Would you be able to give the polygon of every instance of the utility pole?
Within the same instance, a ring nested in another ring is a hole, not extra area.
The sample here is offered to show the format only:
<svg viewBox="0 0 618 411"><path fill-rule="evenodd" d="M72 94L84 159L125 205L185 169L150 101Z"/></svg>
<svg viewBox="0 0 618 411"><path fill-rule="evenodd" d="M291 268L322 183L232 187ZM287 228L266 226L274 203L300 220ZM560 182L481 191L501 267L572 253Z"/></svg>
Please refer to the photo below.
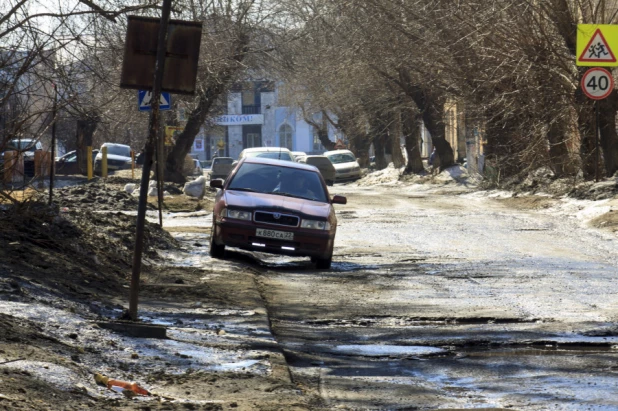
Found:
<svg viewBox="0 0 618 411"><path fill-rule="evenodd" d="M56 135L57 111L57 97L58 93L57 86L54 82L53 86L54 92L54 97L52 111L52 127L51 134L52 132L51 147L50 169L49 192L49 205L51 205L53 200L53 185L55 173L55 157ZM35 173L36 176L36 170Z"/></svg>
<svg viewBox="0 0 618 411"><path fill-rule="evenodd" d="M145 161L143 167L140 189L138 212L136 226L136 236L133 259L132 275L130 289L129 314L131 320L136 321L138 317L137 314L139 290L139 284L142 260L145 220L147 201L148 186L153 156L157 144L160 127L160 112L159 107L167 44L167 35L171 6L171 0L164 0L159 28L156 58L154 79L151 104L152 109L150 114L149 127L149 134L145 148Z"/></svg>

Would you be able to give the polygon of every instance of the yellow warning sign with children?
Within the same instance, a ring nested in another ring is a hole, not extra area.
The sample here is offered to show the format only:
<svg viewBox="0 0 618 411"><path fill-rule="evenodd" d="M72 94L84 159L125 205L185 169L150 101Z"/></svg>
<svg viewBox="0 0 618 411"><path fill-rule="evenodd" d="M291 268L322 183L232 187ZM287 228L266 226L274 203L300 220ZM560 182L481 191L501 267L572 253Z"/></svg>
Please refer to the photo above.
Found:
<svg viewBox="0 0 618 411"><path fill-rule="evenodd" d="M603 67L613 67L618 66L617 54L618 50L618 25L579 24L577 32L576 63L578 66Z"/></svg>

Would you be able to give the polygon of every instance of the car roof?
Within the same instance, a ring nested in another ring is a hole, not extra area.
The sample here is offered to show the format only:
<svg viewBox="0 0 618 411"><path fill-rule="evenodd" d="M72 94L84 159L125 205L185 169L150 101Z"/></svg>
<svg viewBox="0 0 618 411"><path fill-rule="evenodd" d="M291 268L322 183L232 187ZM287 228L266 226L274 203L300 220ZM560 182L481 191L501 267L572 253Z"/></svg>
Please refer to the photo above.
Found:
<svg viewBox="0 0 618 411"><path fill-rule="evenodd" d="M130 146L124 144L114 143L103 143L102 147L103 146L107 146L107 147L111 146L115 146L128 147L130 148Z"/></svg>
<svg viewBox="0 0 618 411"><path fill-rule="evenodd" d="M337 154L341 154L346 153L353 154L350 150L344 149L341 149L337 150L333 150L324 152L324 155Z"/></svg>
<svg viewBox="0 0 618 411"><path fill-rule="evenodd" d="M271 165L281 166L309 171L318 172L318 169L314 166L301 163L291 162L289 161L272 159L256 157L247 157L240 160L244 163L251 163Z"/></svg>
<svg viewBox="0 0 618 411"><path fill-rule="evenodd" d="M289 152L291 151L287 148L283 147L254 147L250 148L247 148L242 151L245 152L278 152L280 151L285 152Z"/></svg>

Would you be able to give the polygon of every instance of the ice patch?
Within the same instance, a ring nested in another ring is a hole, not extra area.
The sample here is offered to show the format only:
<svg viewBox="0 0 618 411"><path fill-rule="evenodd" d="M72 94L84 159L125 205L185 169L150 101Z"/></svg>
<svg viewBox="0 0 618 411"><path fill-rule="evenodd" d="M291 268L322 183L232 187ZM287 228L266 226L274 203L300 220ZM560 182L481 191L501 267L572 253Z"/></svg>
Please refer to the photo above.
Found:
<svg viewBox="0 0 618 411"><path fill-rule="evenodd" d="M334 347L334 350L338 352L350 355L356 355L377 357L394 356L419 356L443 353L447 352L440 348L421 346L407 346L385 345L341 345Z"/></svg>

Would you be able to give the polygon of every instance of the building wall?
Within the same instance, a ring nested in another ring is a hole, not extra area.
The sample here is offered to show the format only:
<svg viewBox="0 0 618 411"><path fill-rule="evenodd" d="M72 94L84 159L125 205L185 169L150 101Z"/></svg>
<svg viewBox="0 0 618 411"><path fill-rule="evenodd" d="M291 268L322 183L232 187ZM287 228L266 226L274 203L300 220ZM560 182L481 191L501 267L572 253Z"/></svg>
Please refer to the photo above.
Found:
<svg viewBox="0 0 618 411"><path fill-rule="evenodd" d="M265 146L277 146L277 142L275 116L276 111L275 106L275 92L261 92L261 112L264 117L264 122L262 126L262 144Z"/></svg>
<svg viewBox="0 0 618 411"><path fill-rule="evenodd" d="M292 131L292 150L310 153L322 153L322 149L314 150L314 135L313 126L307 123L298 110L287 107L278 106L277 95L277 90L273 91L264 91L260 93L259 100L260 113L252 117L264 116L259 129L261 132L261 141L263 146L281 147L281 141L279 132L284 125L289 125ZM212 130L216 129L211 125L205 125L201 135L204 141L204 151L198 151L195 142L190 155L195 158L202 160L211 159L214 154L221 155L217 143L225 134L225 155L236 159L244 148L243 130L255 129L255 122L249 123L243 117L238 125L220 125L217 134ZM227 96L227 116L243 116L242 92L230 92ZM342 138L333 127L329 125L329 137L333 142L338 138Z"/></svg>
<svg viewBox="0 0 618 411"><path fill-rule="evenodd" d="M237 158L244 147L243 146L243 134L242 136L243 129L242 125L236 125L232 126L227 126L228 148L227 152L229 157ZM228 93L228 99L227 112L231 115L242 114L242 104L241 93L237 92L238 93Z"/></svg>

